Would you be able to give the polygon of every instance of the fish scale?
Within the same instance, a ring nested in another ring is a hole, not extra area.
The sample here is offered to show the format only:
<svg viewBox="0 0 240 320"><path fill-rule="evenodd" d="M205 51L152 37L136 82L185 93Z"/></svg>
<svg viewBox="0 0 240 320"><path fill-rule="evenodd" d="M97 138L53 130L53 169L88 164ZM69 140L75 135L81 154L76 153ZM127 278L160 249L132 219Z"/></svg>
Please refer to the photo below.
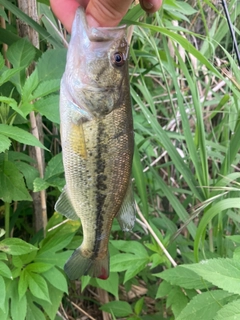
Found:
<svg viewBox="0 0 240 320"><path fill-rule="evenodd" d="M109 264L108 243L114 217L118 218L122 230L129 230L133 227L135 219L135 212L131 182L131 171L133 152L133 125L129 90L127 58L128 50L124 27L110 28L98 28L90 29L87 25L84 10L79 7L73 24L71 40L69 45L66 68L61 83L60 101L61 135L63 159L66 183L62 193L55 206L56 211L71 219L81 219L83 234L83 242L66 263L64 268L70 279L76 279L86 274L103 279L107 278L109 274ZM120 56L122 57L121 66L117 65ZM113 58L118 55L116 62Z"/></svg>

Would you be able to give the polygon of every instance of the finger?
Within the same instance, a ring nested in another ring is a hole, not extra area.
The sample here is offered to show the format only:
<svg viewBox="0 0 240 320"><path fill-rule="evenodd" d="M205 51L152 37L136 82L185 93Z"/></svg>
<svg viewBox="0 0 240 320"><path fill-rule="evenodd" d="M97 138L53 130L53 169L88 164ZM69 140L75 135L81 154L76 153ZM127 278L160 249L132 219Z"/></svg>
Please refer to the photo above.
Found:
<svg viewBox="0 0 240 320"><path fill-rule="evenodd" d="M56 16L62 23L68 32L71 32L72 22L73 22L76 10L81 4L85 9L87 5L89 1L90 0L50 0L51 7L53 11Z"/></svg>
<svg viewBox="0 0 240 320"><path fill-rule="evenodd" d="M157 11L161 6L162 4L162 0L139 0L140 2L140 4L143 9L144 10L149 13L153 13Z"/></svg>
<svg viewBox="0 0 240 320"><path fill-rule="evenodd" d="M113 27L117 26L124 16L128 10L129 7L132 2L132 0L90 0L88 5L86 9L87 19L90 26L96 27L100 26L103 27Z"/></svg>

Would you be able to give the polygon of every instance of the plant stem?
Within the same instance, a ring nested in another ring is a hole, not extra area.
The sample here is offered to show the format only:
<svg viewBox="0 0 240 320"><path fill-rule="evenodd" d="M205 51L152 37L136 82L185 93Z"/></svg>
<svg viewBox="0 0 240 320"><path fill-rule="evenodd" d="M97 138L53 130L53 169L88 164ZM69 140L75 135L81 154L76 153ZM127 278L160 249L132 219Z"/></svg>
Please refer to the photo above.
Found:
<svg viewBox="0 0 240 320"><path fill-rule="evenodd" d="M10 219L10 203L6 202L5 203L4 207L5 209L5 238L9 238L10 234L10 229L9 227L10 223L9 225Z"/></svg>

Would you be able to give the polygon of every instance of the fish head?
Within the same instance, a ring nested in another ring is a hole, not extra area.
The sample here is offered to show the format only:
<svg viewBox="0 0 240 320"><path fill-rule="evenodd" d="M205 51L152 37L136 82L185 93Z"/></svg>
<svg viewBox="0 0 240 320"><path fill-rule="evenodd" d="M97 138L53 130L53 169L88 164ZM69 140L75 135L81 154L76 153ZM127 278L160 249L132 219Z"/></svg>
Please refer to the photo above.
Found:
<svg viewBox="0 0 240 320"><path fill-rule="evenodd" d="M106 115L119 106L123 92L122 88L124 81L128 81L128 53L129 47L126 38L126 26L122 26L113 28L89 28L87 24L85 13L83 9L79 8L76 13L72 29L71 41L69 45L66 68L64 78L65 84L75 104L84 109L88 110L93 116L100 117Z"/></svg>

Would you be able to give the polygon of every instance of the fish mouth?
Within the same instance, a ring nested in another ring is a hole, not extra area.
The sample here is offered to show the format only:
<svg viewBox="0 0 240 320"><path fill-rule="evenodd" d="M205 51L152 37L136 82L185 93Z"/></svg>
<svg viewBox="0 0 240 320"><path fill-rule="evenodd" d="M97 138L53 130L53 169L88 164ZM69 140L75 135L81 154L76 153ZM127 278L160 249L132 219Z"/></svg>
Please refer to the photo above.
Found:
<svg viewBox="0 0 240 320"><path fill-rule="evenodd" d="M77 21L77 25L81 24L83 26L79 28L83 28L89 40L89 41L96 42L100 42L109 41L113 40L117 38L121 39L126 32L127 25L123 25L115 27L89 27L87 23L86 16L84 8L80 7L77 9L75 21Z"/></svg>

